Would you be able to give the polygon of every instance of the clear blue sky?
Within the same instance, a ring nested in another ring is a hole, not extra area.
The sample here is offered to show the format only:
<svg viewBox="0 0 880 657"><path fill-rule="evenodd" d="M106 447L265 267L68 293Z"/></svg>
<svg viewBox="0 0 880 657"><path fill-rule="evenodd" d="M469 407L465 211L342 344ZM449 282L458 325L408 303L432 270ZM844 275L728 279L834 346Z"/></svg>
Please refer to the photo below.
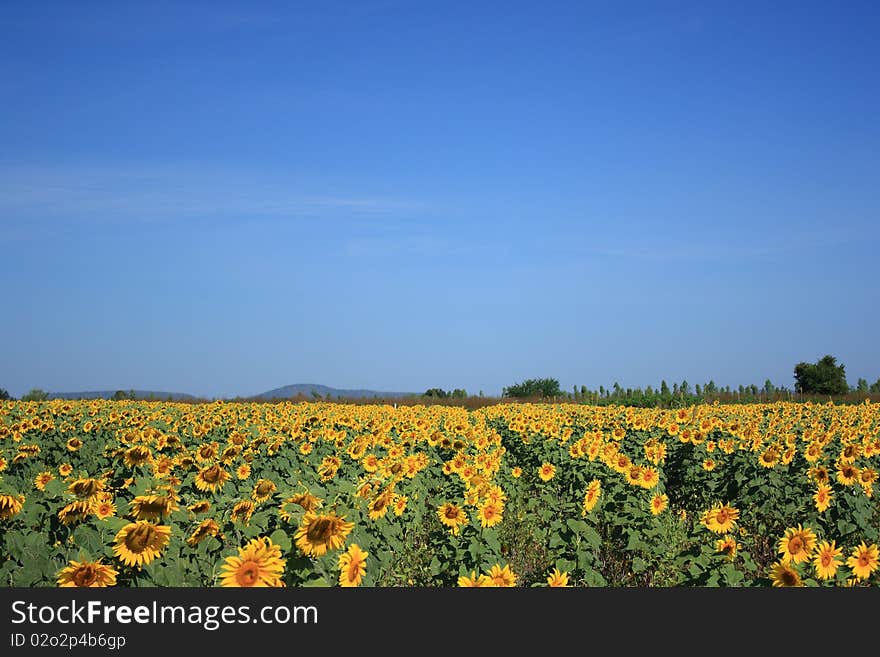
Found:
<svg viewBox="0 0 880 657"><path fill-rule="evenodd" d="M849 383L880 378L878 255L880 248L880 10L875 2L329 2L6 2L0 8L0 273L4 285L0 331L0 386L18 397L34 386L52 391L134 388L234 397L298 382L401 391L460 387L489 394L529 377L556 377L562 385L635 387L677 381L793 386L793 364L831 353L845 364Z"/></svg>

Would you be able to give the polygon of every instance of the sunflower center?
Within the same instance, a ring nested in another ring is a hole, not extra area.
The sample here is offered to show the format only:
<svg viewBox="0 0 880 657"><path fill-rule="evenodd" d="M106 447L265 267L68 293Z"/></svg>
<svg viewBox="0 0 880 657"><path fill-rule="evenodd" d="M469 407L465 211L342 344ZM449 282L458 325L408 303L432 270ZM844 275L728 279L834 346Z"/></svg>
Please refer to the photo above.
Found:
<svg viewBox="0 0 880 657"><path fill-rule="evenodd" d="M307 531L307 536L310 541L324 543L334 534L335 524L331 519L325 518L319 518L310 525Z"/></svg>
<svg viewBox="0 0 880 657"><path fill-rule="evenodd" d="M861 554L858 559L858 562L859 566L863 568L868 566L869 564L869 560L868 555L864 554Z"/></svg>
<svg viewBox="0 0 880 657"><path fill-rule="evenodd" d="M830 554L826 552L821 555L821 562L822 566L827 567L831 564L832 560L832 558Z"/></svg>
<svg viewBox="0 0 880 657"><path fill-rule="evenodd" d="M725 509L719 509L716 514L716 524L722 525L726 523L729 519L729 512Z"/></svg>
<svg viewBox="0 0 880 657"><path fill-rule="evenodd" d="M167 500L164 498L160 498L156 500L144 503L139 506L139 511L141 514L152 515L159 515L165 513L167 505Z"/></svg>
<svg viewBox="0 0 880 657"><path fill-rule="evenodd" d="M237 571L235 576L238 584L243 587L251 587L255 585L259 578L260 574L260 568L259 564L253 561L249 561L242 564Z"/></svg>
<svg viewBox="0 0 880 657"><path fill-rule="evenodd" d="M256 490L257 494L261 496L266 495L272 492L273 488L273 484L270 482L263 482L258 485Z"/></svg>
<svg viewBox="0 0 880 657"><path fill-rule="evenodd" d="M73 576L73 581L77 587L89 587L97 580L98 576L97 569L91 564L80 567Z"/></svg>
<svg viewBox="0 0 880 657"><path fill-rule="evenodd" d="M143 552L150 543L154 536L154 531L151 525L140 525L128 534L125 539L125 545L131 552L138 553Z"/></svg>
<svg viewBox="0 0 880 657"><path fill-rule="evenodd" d="M88 497L94 494L97 490L98 486L98 482L92 479L84 481L78 482L73 486L73 492L80 497Z"/></svg>
<svg viewBox="0 0 880 657"><path fill-rule="evenodd" d="M788 551L792 554L797 554L803 550L803 542L800 537L795 536L790 539L788 545Z"/></svg>
<svg viewBox="0 0 880 657"><path fill-rule="evenodd" d="M448 507L445 512L445 517L450 520L455 520L458 516L458 509L454 507Z"/></svg>
<svg viewBox="0 0 880 657"><path fill-rule="evenodd" d="M203 472L202 477L205 481L209 483L213 483L217 482L220 477L220 469L218 465L214 465Z"/></svg>
<svg viewBox="0 0 880 657"><path fill-rule="evenodd" d="M347 575L349 581L353 582L358 578L359 572L360 562L356 559L352 559L349 564Z"/></svg>
<svg viewBox="0 0 880 657"><path fill-rule="evenodd" d="M781 579L785 585L790 586L794 586L797 582L797 576L794 572L789 570L785 570L782 574Z"/></svg>

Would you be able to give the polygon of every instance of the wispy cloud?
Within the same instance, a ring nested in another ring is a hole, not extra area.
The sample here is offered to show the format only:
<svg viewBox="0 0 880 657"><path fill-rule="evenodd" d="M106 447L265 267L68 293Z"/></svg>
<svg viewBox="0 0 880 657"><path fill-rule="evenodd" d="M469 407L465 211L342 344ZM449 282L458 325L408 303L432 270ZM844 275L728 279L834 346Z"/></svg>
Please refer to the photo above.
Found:
<svg viewBox="0 0 880 657"><path fill-rule="evenodd" d="M114 223L192 219L216 216L231 217L292 219L311 217L414 214L424 210L425 206L412 200L367 194L362 190L338 189L328 183L316 183L301 176L228 169L207 170L181 166L101 168L65 167L8 167L0 167L0 224L19 225L23 222L48 224L67 223Z"/></svg>

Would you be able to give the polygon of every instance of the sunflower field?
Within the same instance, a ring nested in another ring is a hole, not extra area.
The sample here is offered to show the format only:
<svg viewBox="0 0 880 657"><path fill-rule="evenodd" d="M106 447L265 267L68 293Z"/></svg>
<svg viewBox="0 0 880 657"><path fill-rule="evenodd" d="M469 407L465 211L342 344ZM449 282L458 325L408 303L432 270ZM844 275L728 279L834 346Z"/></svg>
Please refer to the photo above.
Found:
<svg viewBox="0 0 880 657"><path fill-rule="evenodd" d="M0 586L378 586L450 587L455 586L866 586L879 584L880 506L873 495L880 455L880 410L874 405L794 404L702 405L674 410L571 404L502 404L473 411L445 406L350 405L327 403L184 403L56 400L0 403Z"/></svg>

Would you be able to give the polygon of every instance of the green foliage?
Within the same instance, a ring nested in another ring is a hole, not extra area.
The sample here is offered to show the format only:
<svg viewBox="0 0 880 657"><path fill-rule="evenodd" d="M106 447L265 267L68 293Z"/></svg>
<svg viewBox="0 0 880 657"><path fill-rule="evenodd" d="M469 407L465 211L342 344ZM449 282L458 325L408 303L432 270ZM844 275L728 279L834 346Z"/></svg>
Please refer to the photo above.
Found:
<svg viewBox="0 0 880 657"><path fill-rule="evenodd" d="M826 355L814 364L803 362L796 364L794 371L794 376L796 381L795 388L797 392L809 394L845 394L849 392L849 387L846 381L844 364L837 365L835 356Z"/></svg>
<svg viewBox="0 0 880 657"><path fill-rule="evenodd" d="M44 401L48 399L48 393L41 389L34 388L22 397L21 401Z"/></svg>
<svg viewBox="0 0 880 657"><path fill-rule="evenodd" d="M562 394L558 380L554 378L541 378L539 379L529 379L504 388L502 394L503 397L525 398L531 398L535 397L546 398L558 397Z"/></svg>

